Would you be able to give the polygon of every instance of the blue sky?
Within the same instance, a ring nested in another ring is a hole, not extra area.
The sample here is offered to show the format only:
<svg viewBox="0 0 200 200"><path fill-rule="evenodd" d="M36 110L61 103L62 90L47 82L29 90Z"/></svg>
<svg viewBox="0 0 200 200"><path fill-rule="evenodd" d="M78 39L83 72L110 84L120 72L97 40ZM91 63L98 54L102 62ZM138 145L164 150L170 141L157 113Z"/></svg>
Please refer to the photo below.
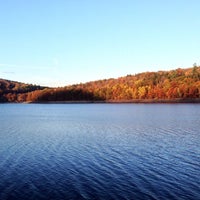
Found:
<svg viewBox="0 0 200 200"><path fill-rule="evenodd" d="M60 86L101 79L117 77L141 72L174 69L180 67L185 68L190 67L195 63L200 64L200 0L28 0L0 0L0 78L15 80L28 83L38 84L52 86Z"/></svg>

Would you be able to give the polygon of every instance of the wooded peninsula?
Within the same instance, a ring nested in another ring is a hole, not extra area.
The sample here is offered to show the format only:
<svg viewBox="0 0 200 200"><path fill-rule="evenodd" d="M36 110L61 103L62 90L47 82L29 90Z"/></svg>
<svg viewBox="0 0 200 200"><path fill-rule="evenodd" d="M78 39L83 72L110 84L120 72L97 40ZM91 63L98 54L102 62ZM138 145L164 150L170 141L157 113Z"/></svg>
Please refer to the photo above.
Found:
<svg viewBox="0 0 200 200"><path fill-rule="evenodd" d="M164 103L170 102L174 103L179 102L193 102L200 103L200 66L193 66L192 68L184 69L179 68L175 70L152 72L146 72L133 75L129 75L115 79L113 78L66 86L66 87L51 88L28 84L2 79L0 79L0 103L13 102L19 103L28 102L36 103L67 102L130 102L141 103L139 102L148 103L157 102Z"/></svg>

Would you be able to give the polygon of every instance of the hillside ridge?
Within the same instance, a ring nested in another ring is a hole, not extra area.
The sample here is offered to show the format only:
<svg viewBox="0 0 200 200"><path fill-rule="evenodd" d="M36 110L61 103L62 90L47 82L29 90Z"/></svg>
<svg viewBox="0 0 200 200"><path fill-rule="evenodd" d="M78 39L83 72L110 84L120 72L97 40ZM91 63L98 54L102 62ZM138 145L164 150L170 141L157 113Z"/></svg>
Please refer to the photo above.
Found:
<svg viewBox="0 0 200 200"><path fill-rule="evenodd" d="M128 75L123 77L106 79L71 85L63 87L53 88L44 87L30 84L26 84L15 81L0 79L0 102L72 102L142 102L200 102L200 66L193 66L193 67L185 69L180 68L168 71L146 72L140 73L133 75Z"/></svg>

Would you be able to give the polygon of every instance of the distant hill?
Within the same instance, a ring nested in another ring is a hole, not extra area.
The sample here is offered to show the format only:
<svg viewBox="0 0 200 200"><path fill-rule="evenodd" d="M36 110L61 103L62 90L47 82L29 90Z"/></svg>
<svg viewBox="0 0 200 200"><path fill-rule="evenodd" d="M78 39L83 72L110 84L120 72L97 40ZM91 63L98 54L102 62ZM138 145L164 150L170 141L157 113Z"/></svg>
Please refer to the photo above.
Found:
<svg viewBox="0 0 200 200"><path fill-rule="evenodd" d="M148 72L141 73L134 75L129 75L115 79L109 79L94 81L82 84L78 84L59 88L47 88L2 80L0 78L0 99L4 101L13 102L22 102L26 101L31 102L53 102L76 101L95 101L118 102L200 102L200 67L194 66L193 68L172 70L168 71ZM2 82L7 82L4 87L1 82Z"/></svg>
<svg viewBox="0 0 200 200"><path fill-rule="evenodd" d="M27 99L28 93L31 92L45 89L45 87L38 86L30 84L21 83L19 82L2 79L0 79L0 102L25 102Z"/></svg>

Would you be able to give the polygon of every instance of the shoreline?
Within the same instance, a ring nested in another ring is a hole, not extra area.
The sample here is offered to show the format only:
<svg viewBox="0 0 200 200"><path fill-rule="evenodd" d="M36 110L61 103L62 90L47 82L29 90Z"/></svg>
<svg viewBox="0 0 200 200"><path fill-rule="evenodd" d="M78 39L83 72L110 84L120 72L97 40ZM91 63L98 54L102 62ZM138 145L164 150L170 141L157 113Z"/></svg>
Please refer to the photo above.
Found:
<svg viewBox="0 0 200 200"><path fill-rule="evenodd" d="M78 100L60 101L36 101L18 102L0 102L0 104L14 104L12 103L19 104L183 104L181 103L190 104L200 104L200 98L188 99L177 98L175 99L141 99L123 100Z"/></svg>
<svg viewBox="0 0 200 200"><path fill-rule="evenodd" d="M197 99L143 99L125 100L89 100L84 100L74 101L76 100L70 101L46 101L28 102L24 102L22 103L29 104L65 104L94 104L92 103L101 104L121 104L125 103L134 104L169 104L194 103L200 103L200 98L195 98Z"/></svg>

